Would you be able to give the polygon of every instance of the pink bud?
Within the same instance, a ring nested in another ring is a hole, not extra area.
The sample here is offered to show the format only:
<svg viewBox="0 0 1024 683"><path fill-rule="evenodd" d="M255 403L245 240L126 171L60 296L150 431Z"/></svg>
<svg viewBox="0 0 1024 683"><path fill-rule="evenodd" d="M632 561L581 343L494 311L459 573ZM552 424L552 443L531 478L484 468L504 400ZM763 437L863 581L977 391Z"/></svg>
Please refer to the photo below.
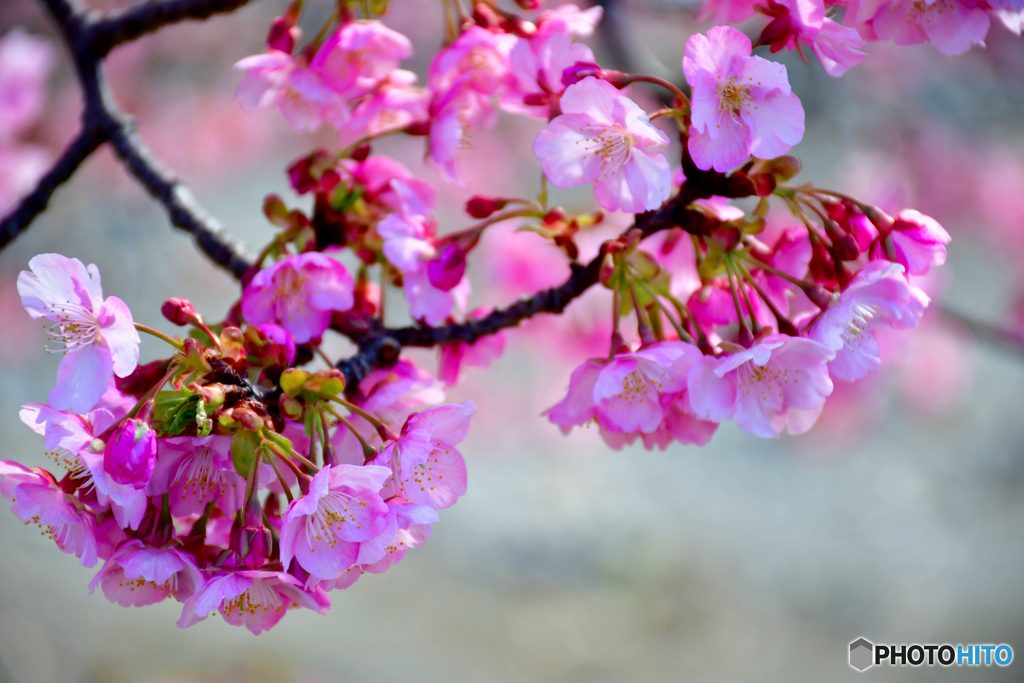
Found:
<svg viewBox="0 0 1024 683"><path fill-rule="evenodd" d="M198 316L192 304L189 300L182 298L171 298L164 302L161 308L161 312L166 319L176 325L183 326L194 322Z"/></svg>
<svg viewBox="0 0 1024 683"><path fill-rule="evenodd" d="M589 77L597 78L608 82L617 88L622 88L629 84L628 75L622 72L602 69L598 64L591 62L577 62L563 71L562 82L566 87L577 83Z"/></svg>
<svg viewBox="0 0 1024 683"><path fill-rule="evenodd" d="M144 422L132 419L121 423L107 443L104 454L104 468L114 481L119 484L132 486L136 489L143 489L149 482L155 466L157 453L157 442L156 433Z"/></svg>
<svg viewBox="0 0 1024 683"><path fill-rule="evenodd" d="M459 284L463 278L466 268L465 251L453 243L445 247L439 256L428 263L427 270L430 282L436 287L444 291L449 291Z"/></svg>
<svg viewBox="0 0 1024 683"><path fill-rule="evenodd" d="M500 210L504 209L508 201L502 198L494 198L481 195L475 195L468 200L465 207L466 213L474 218L481 219L485 219Z"/></svg>

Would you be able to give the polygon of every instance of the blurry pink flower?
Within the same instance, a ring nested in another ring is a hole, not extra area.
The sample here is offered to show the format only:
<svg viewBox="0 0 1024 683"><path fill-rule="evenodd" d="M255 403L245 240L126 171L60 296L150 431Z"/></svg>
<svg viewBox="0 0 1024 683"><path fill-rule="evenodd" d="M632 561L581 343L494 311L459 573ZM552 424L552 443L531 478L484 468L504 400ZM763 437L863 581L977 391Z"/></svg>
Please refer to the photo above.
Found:
<svg viewBox="0 0 1024 683"><path fill-rule="evenodd" d="M739 23L755 16L755 6L760 0L704 0L703 7L697 16L698 21L709 19L716 24L726 24Z"/></svg>
<svg viewBox="0 0 1024 683"><path fill-rule="evenodd" d="M203 437L175 437L160 439L158 447L158 460L146 492L153 496L169 494L170 512L178 518L201 514L212 500L218 509L226 515L233 515L241 508L246 484L245 479L235 471L230 454L231 437L220 435L212 435Z"/></svg>
<svg viewBox="0 0 1024 683"><path fill-rule="evenodd" d="M342 166L363 189L364 201L381 206L389 212L401 212L425 215L434 210L436 202L436 192L430 184L413 176L404 165L389 156L376 155L359 162L349 159L343 161Z"/></svg>
<svg viewBox="0 0 1024 683"><path fill-rule="evenodd" d="M0 146L0 217L4 216L14 208L17 202L34 189L38 181L49 169L53 155L48 149L37 145L12 145L8 146Z"/></svg>
<svg viewBox="0 0 1024 683"><path fill-rule="evenodd" d="M92 515L83 509L77 500L63 491L52 477L27 468L15 462L0 460L0 494L12 502L11 510L22 522L35 524L41 529L44 535L50 537L62 551L79 557L81 566L92 567L97 561L97 544L95 534L95 521Z"/></svg>
<svg viewBox="0 0 1024 683"><path fill-rule="evenodd" d="M880 40L891 39L898 45L903 45L930 42L943 54L956 55L964 53L974 44L983 46L990 24L989 11L971 0L934 0L930 2L910 0L851 0L847 9L845 23L856 27L866 38Z"/></svg>
<svg viewBox="0 0 1024 683"><path fill-rule="evenodd" d="M31 271L22 271L18 278L18 289L24 307L33 319L46 318L54 322L49 332L64 346L51 351L65 354L58 368L57 384L49 394L48 401L55 409L84 413L92 409L106 391L112 375L123 377L131 373L138 364L140 340L127 305L121 300L113 296L103 299L100 275L95 265L85 266L77 259L72 259L56 254L39 254L29 261Z"/></svg>
<svg viewBox="0 0 1024 683"><path fill-rule="evenodd" d="M695 33L687 42L683 64L687 80L693 86L692 119L688 148L698 168L723 172L730 170L752 156L769 159L783 155L804 136L804 111L799 99L791 90L785 66L752 56L750 39L732 27L716 27L709 30L707 36Z"/></svg>
<svg viewBox="0 0 1024 683"><path fill-rule="evenodd" d="M745 432L764 437L775 437L785 428L791 433L802 433L812 426L833 387L828 375L827 362L835 356L830 349L815 341L776 334L759 339L751 348L718 358L705 357L693 369L688 378L689 399L697 416L718 423L731 419Z"/></svg>
<svg viewBox="0 0 1024 683"><path fill-rule="evenodd" d="M205 619L214 611L219 611L226 622L232 625L243 626L256 635L271 628L278 623L289 609L301 607L323 614L327 612L331 603L322 590L315 589L311 592L304 591L299 580L284 572L245 570L225 573L210 578L203 587L185 601L181 617L177 623L180 628L186 628Z"/></svg>
<svg viewBox="0 0 1024 683"><path fill-rule="evenodd" d="M291 255L258 272L242 292L241 309L246 321L255 325L271 322L279 325L289 332L299 345L320 337L330 324L332 311L346 311L353 306L354 281L344 265L324 254L314 252L298 255Z"/></svg>
<svg viewBox="0 0 1024 683"><path fill-rule="evenodd" d="M510 58L513 80L513 86L502 96L501 105L506 111L548 118L550 111L549 105L558 102L558 97L566 90L562 78L564 70L579 62L595 62L595 57L589 47L576 43L565 33L554 33L538 38L520 39L512 50Z"/></svg>
<svg viewBox="0 0 1024 683"><path fill-rule="evenodd" d="M397 495L411 502L440 509L452 506L467 490L467 477L464 459L455 446L467 436L470 420L477 410L473 402L465 401L460 405L448 404L429 409L408 417L397 441L387 443L372 463L390 468L393 473L381 493L386 498Z"/></svg>
<svg viewBox="0 0 1024 683"><path fill-rule="evenodd" d="M90 584L88 593L92 594L97 586L101 586L107 599L124 607L150 605L170 597L183 603L205 582L191 555L171 546L164 548L156 548L145 545L141 540L132 539L119 547L109 558Z"/></svg>
<svg viewBox="0 0 1024 683"><path fill-rule="evenodd" d="M566 3L540 13L535 21L537 30L534 35L541 38L555 34L568 34L572 36L585 37L592 35L603 14L603 9L600 5L581 10L574 4Z"/></svg>
<svg viewBox="0 0 1024 683"><path fill-rule="evenodd" d="M293 501L284 516L280 538L280 555L283 568L288 568L293 557L310 576L322 580L331 580L356 562L359 551L359 542L373 538L384 529L388 510L379 492L384 483L393 473L387 467L343 465L326 465L311 480L308 494Z"/></svg>
<svg viewBox="0 0 1024 683"><path fill-rule="evenodd" d="M362 138L379 135L385 132L404 128L413 124L427 122L430 95L422 89L415 87L416 77L412 72L396 69L352 110L351 117L340 129L341 141L343 145L353 144Z"/></svg>
<svg viewBox="0 0 1024 683"><path fill-rule="evenodd" d="M671 189L671 169L664 154L648 152L646 147L669 144L667 136L649 123L648 114L608 82L590 77L566 88L561 100L562 115L555 118L535 139L534 152L542 161L542 169L554 186L562 189L593 182L597 200L606 210L638 213L658 208L669 196Z"/></svg>
<svg viewBox="0 0 1024 683"><path fill-rule="evenodd" d="M133 419L122 421L107 442L104 452L104 468L115 482L122 485L129 485L136 489L144 489L152 477L157 455L157 441L156 434L147 423Z"/></svg>
<svg viewBox="0 0 1024 683"><path fill-rule="evenodd" d="M902 328L914 327L929 300L924 293L908 285L902 265L873 260L857 272L848 286L814 324L808 336L835 351L836 356L828 365L830 375L837 380L852 381L862 378L880 365L879 346L874 336L874 329L883 325Z"/></svg>
<svg viewBox="0 0 1024 683"><path fill-rule="evenodd" d="M46 81L53 64L53 51L49 41L29 35L20 27L14 27L0 41L0 141L12 140L34 125L44 106L47 89ZM0 214L4 208L0 202Z"/></svg>
<svg viewBox="0 0 1024 683"><path fill-rule="evenodd" d="M364 571L376 574L383 573L391 566L401 561L408 549L421 546L431 534L430 524L438 520L438 513L430 506L413 504L400 497L393 497L387 501L388 509L387 523L384 530L374 538L360 544L358 562Z"/></svg>
<svg viewBox="0 0 1024 683"><path fill-rule="evenodd" d="M856 48L864 47L864 42L855 29L842 26L825 17L825 8L822 0L768 0L767 5L758 10L772 18L771 22L762 32L759 43L769 43L773 53L783 49L796 49L802 53L801 43L809 45L821 61L826 73L835 77L843 75L847 69L860 63L867 56Z"/></svg>
<svg viewBox="0 0 1024 683"><path fill-rule="evenodd" d="M469 344L458 342L443 345L439 348L438 373L438 379L448 386L452 386L458 383L462 368L466 366L486 368L503 354L505 347L505 336L503 332L481 337L476 342ZM483 317L488 313L490 309L478 309L467 315L467 320Z"/></svg>
<svg viewBox="0 0 1024 683"><path fill-rule="evenodd" d="M367 94L392 72L397 69L399 61L412 55L412 45L408 38L376 21L357 21L341 25L333 35L325 41L311 61L309 69L320 77L323 83L346 99L352 99Z"/></svg>
<svg viewBox="0 0 1024 683"><path fill-rule="evenodd" d="M951 238L938 222L932 218L912 209L903 210L893 219L884 216L879 222L889 226L880 228L879 238L872 244L870 253L872 260L889 259L903 265L909 275L919 276L927 274L932 266L942 266L946 259L945 245L949 243Z"/></svg>
<svg viewBox="0 0 1024 683"><path fill-rule="evenodd" d="M347 121L349 114L347 105L339 93L324 84L318 75L313 73L298 59L289 54L271 49L269 52L244 58L233 66L247 73L236 89L236 99L247 111L261 110L277 106L287 123L297 131L315 131L325 120L340 128Z"/></svg>

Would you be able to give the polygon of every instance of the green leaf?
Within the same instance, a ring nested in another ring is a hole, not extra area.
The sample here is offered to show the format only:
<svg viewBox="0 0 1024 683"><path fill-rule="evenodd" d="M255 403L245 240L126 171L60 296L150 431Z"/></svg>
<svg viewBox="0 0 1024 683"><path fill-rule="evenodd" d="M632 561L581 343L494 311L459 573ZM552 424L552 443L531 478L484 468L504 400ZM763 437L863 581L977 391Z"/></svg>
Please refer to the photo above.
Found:
<svg viewBox="0 0 1024 683"><path fill-rule="evenodd" d="M189 429L190 425L195 424L198 432L203 431L207 417L205 404L200 396L189 390L167 391L158 393L155 400L154 421L162 436L177 436Z"/></svg>
<svg viewBox="0 0 1024 683"><path fill-rule="evenodd" d="M233 435L230 450L233 464L236 471L244 478L248 477L252 462L261 444L261 438L259 434L245 429L240 429Z"/></svg>

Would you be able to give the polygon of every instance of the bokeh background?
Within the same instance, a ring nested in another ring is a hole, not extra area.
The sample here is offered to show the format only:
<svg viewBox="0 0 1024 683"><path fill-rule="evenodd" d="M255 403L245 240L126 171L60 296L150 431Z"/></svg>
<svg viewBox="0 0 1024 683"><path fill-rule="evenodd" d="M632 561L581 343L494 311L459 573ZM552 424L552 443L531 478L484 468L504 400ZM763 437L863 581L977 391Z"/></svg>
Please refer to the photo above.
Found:
<svg viewBox="0 0 1024 683"><path fill-rule="evenodd" d="M932 311L919 329L889 343L886 368L858 386L838 388L819 425L808 435L761 441L725 424L708 447L610 451L586 429L565 438L539 415L564 392L571 369L586 356L585 336L606 310L597 291L556 322L584 335L562 344L548 319L509 334L506 355L488 371L472 370L449 399L474 399L480 411L465 446L470 492L434 526L434 538L385 575L365 577L347 591L334 594L330 616L292 612L272 631L257 637L214 618L184 631L176 628L177 603L126 610L86 591L93 572L0 509L0 683L244 683L347 681L832 681L864 676L877 680L1021 680L1024 642L1024 352L975 341L969 330ZM929 290L947 308L1016 331L1024 250L1024 41L995 26L984 49L951 59L926 46L869 45L869 58L839 81L789 55L779 55L807 111L808 134L795 151L805 166L799 180L848 191L893 211L911 206L937 217L954 236L947 265ZM260 51L267 25L284 3L265 0L226 18L168 29L114 53L107 70L117 97L137 117L142 137L190 184L201 201L255 250L273 234L259 210L265 193L286 193L285 164L332 137L291 133L274 112L245 113L233 102L234 61ZM100 266L106 292L125 299L137 319L169 331L158 304L170 296L186 296L214 320L239 296L236 284L207 263L103 150L56 196L51 208L0 257L0 432L3 457L43 466L42 441L17 419L20 404L45 400L59 360L42 352L46 334L21 309L14 282L33 254L53 250ZM613 6L614 35L599 33L590 42L608 68L623 65L679 81L682 46L699 25L691 5L635 0ZM540 171L529 150L540 123L504 117L496 130L478 132L461 158L470 187L441 189L440 225L451 230L470 224L459 207L471 192L535 193ZM1009 643L1019 659L1009 668L874 669L859 675L847 666L847 644L861 635L877 643ZM514 296L501 273L513 258L550 258L534 235L486 237L474 267L474 305L498 305ZM81 104L60 46L45 115L29 137L57 153L74 132ZM421 74L440 37L440 5L430 0L393 0L387 23L411 36L418 53L409 66ZM53 31L31 0L0 2L0 36L16 25L44 36ZM378 145L442 188L436 173L422 166L422 139L401 139ZM556 195L566 206L585 209L592 198L584 191ZM311 23L330 12L325 0L308 0ZM593 241L622 228L622 218L610 217ZM565 267L553 258L550 277L558 282ZM159 352L147 339L144 358ZM433 355L414 356L430 369Z"/></svg>

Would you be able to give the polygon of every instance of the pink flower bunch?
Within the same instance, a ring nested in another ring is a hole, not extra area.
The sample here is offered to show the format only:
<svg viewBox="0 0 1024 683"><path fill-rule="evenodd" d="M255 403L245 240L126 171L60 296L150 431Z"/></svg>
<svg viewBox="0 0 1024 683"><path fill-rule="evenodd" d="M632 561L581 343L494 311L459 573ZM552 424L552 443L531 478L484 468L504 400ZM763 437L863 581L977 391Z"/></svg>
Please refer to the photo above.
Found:
<svg viewBox="0 0 1024 683"><path fill-rule="evenodd" d="M97 268L55 254L36 256L18 280L25 308L33 317L49 317L68 349L50 403L24 405L20 419L41 436L58 473L0 460L0 493L11 502L12 513L90 567L103 562L90 587L120 605L137 607L172 599L183 605L178 625L185 628L219 612L226 622L260 633L274 626L290 609L307 608L323 614L330 608L329 591L349 587L362 572L382 573L430 536L430 525L467 490L466 464L456 447L465 437L476 408L469 402L414 411L444 399L436 380L403 359L393 369L371 373L345 397L344 375L337 370L306 371L290 366L303 345L316 344L335 314L353 307L353 282L343 265L318 252L287 257L257 272L246 287L238 310L249 326L208 325L187 299L167 300L161 311L172 324L193 324L198 335L181 340L142 325L138 328L172 345L172 357L136 367L140 342L128 310L119 299L102 297Z"/></svg>

